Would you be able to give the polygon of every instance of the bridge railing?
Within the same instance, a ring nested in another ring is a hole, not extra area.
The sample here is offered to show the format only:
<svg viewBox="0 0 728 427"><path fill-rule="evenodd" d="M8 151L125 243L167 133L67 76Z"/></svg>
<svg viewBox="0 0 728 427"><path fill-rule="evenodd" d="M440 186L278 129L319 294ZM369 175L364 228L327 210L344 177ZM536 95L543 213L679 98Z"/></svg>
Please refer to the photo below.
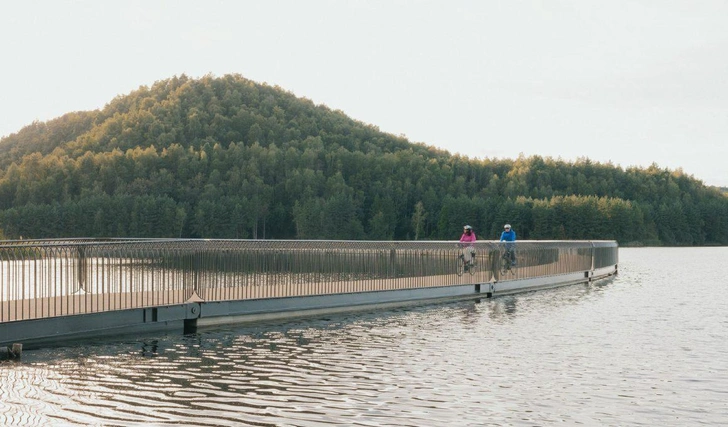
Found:
<svg viewBox="0 0 728 427"><path fill-rule="evenodd" d="M518 264L505 275L500 271L505 244L495 242L476 242L475 268L461 275L457 274L461 247L454 241L324 241L278 240L118 239L108 240L69 239L63 240L0 241L0 322L179 304L189 301L219 301L348 293L484 283L591 271L617 264L617 243L610 241L520 241L513 246Z"/></svg>

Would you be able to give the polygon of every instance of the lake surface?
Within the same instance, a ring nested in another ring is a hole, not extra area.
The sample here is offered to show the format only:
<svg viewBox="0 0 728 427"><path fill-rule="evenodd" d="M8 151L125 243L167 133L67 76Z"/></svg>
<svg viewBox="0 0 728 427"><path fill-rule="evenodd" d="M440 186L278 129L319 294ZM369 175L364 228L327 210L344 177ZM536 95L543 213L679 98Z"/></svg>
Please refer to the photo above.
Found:
<svg viewBox="0 0 728 427"><path fill-rule="evenodd" d="M512 296L395 310L201 331L191 335L167 335L123 341L105 341L24 352L21 363L0 362L0 425L217 426L308 426L331 425L389 426L576 425L728 425L728 248L620 248L619 276L598 282Z"/></svg>

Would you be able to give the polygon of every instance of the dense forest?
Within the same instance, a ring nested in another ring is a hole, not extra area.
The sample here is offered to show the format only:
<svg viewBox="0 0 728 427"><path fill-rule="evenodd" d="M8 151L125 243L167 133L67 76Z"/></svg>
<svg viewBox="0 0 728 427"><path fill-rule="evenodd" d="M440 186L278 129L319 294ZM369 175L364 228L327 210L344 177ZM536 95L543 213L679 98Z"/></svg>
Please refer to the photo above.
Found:
<svg viewBox="0 0 728 427"><path fill-rule="evenodd" d="M101 110L70 113L49 122L35 122L0 141L0 226L4 238L109 237L172 237L286 239L457 239L465 223L473 225L480 239L495 239L506 222L512 223L520 239L617 239L621 244L682 245L728 244L728 198L724 192L680 172L653 167L625 169L584 159L573 162L535 156L512 159L471 159L394 136L276 87L256 83L237 75L192 79L183 75L142 87L128 95L115 98ZM488 144L487 136L476 136Z"/></svg>

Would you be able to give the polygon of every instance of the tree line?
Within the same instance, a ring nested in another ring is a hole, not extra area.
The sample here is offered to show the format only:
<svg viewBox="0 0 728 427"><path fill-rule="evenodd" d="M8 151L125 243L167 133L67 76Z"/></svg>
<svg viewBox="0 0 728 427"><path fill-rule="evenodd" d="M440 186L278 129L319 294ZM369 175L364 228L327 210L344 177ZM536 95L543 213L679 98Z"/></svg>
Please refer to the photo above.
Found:
<svg viewBox="0 0 728 427"><path fill-rule="evenodd" d="M255 83L237 75L191 79L183 75L159 82L113 100L101 110L70 113L49 122L36 122L0 141L0 225L5 238L106 237L175 237L285 239L367 239L372 240L457 239L464 224L472 225L481 239L496 239L504 223L511 223L522 239L615 239L622 243L685 245L728 244L728 196L679 171L672 171L655 166L625 169L584 159L571 162L537 156L508 159L471 159L394 136L276 87Z"/></svg>

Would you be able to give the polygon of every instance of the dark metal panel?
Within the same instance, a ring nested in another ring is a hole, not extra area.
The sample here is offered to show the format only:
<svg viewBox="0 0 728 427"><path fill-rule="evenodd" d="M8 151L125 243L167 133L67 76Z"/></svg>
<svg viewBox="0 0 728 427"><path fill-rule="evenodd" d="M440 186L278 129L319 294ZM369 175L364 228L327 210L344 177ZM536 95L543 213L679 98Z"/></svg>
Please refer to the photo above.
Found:
<svg viewBox="0 0 728 427"><path fill-rule="evenodd" d="M475 285L454 286L372 292L366 292L350 294L319 295L311 296L215 302L211 302L202 304L200 318L208 318L222 316L231 316L251 314L294 311L381 304L388 303L404 303L421 300L431 300L469 296L478 297Z"/></svg>
<svg viewBox="0 0 728 427"><path fill-rule="evenodd" d="M25 349L44 344L60 344L73 340L151 332L169 330L177 330L182 331L188 311L188 306L175 306L144 309L134 309L43 319L21 321L4 323L0 325L0 345L9 345L13 343L24 343ZM152 315L155 311L159 312L156 318Z"/></svg>

